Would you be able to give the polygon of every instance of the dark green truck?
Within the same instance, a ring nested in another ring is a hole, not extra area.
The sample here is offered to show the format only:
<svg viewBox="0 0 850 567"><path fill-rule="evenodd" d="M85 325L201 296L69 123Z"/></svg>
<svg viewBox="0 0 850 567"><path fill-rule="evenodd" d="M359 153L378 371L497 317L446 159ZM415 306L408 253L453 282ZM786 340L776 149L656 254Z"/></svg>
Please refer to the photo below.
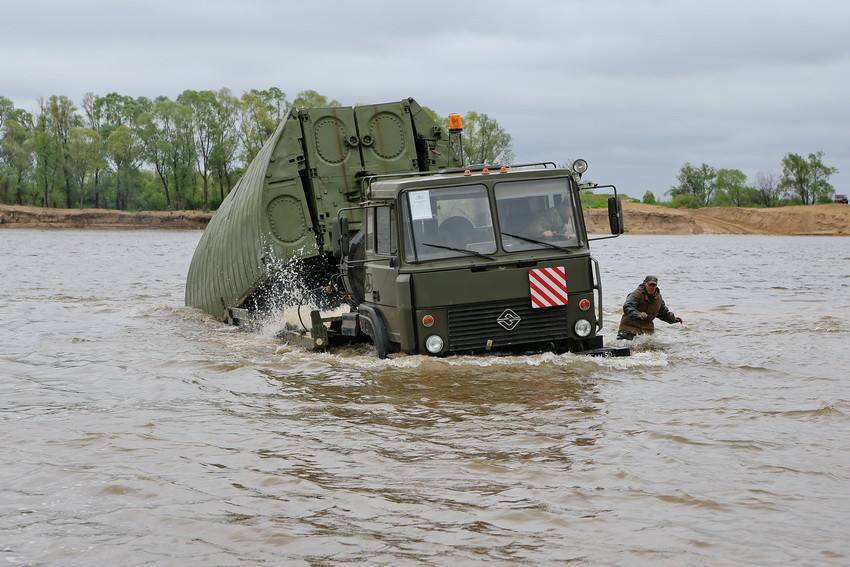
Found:
<svg viewBox="0 0 850 567"><path fill-rule="evenodd" d="M603 348L600 268L591 255L579 194L586 163L580 159L567 169L548 163L504 166L463 165L459 124L450 130L436 123L412 98L398 102L363 106L297 110L290 113L254 159L209 224L195 252L187 278L186 304L203 310L224 322L240 323L263 311L293 282L287 264L299 262L298 286L309 288L313 301L348 304L351 311L324 318L317 308L306 323L282 330L281 337L318 350L342 342L370 340L381 358L392 352L431 354L528 352L546 350L618 356L628 354L628 348ZM613 186L614 195L608 202L611 237L622 234L622 211Z"/></svg>

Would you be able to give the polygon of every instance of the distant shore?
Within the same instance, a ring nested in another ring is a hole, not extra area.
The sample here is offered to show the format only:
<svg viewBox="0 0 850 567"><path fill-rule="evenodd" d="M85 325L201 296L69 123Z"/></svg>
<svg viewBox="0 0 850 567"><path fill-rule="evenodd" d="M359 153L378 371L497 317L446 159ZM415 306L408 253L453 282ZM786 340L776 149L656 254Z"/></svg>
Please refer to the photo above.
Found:
<svg viewBox="0 0 850 567"><path fill-rule="evenodd" d="M850 206L839 204L782 207L766 209L736 208L673 209L667 207L626 202L624 206L626 234L753 234L850 236ZM103 209L63 209L0 205L0 228L81 228L104 229L203 229L215 213L198 211L151 211L131 212ZM609 232L606 209L589 209L584 212L588 230L595 233Z"/></svg>
<svg viewBox="0 0 850 567"><path fill-rule="evenodd" d="M103 229L204 229L214 213L190 210L172 211L148 211L130 212L107 209L65 209L0 205L0 228L80 228Z"/></svg>
<svg viewBox="0 0 850 567"><path fill-rule="evenodd" d="M768 208L743 208L717 207L697 209L680 209L630 202L624 202L625 230L627 234L662 234L680 235L711 234L817 235L822 236L850 236L850 206L843 204L833 204ZM584 212L588 231L596 233L609 232L607 209L589 209Z"/></svg>

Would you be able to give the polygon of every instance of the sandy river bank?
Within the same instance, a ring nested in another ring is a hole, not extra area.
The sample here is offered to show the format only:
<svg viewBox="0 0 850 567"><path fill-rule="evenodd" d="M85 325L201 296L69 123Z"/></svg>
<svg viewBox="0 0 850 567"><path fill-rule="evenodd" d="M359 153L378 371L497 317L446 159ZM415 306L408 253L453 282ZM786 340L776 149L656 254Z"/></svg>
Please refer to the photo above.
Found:
<svg viewBox="0 0 850 567"><path fill-rule="evenodd" d="M209 221L213 213L187 210L177 211L151 211L129 212L105 209L66 209L0 205L0 227L29 228L100 228L104 229L123 228L186 229L203 229Z"/></svg>
<svg viewBox="0 0 850 567"><path fill-rule="evenodd" d="M627 202L624 207L626 233L639 234L760 234L783 235L828 235L833 236L850 235L850 206L839 204L782 207L769 209L734 208L675 209L666 207ZM608 231L607 211L602 209L592 209L584 212L589 231L600 233Z"/></svg>
<svg viewBox="0 0 850 567"><path fill-rule="evenodd" d="M764 234L787 235L850 235L850 206L838 204L784 207L769 209L730 208L678 209L628 202L624 206L626 232L633 234ZM155 211L129 212L101 209L61 209L0 205L0 227L43 228L119 228L200 229L205 227L213 213L197 211ZM603 209L591 209L584 212L588 228L591 232L603 233L608 231L607 211Z"/></svg>

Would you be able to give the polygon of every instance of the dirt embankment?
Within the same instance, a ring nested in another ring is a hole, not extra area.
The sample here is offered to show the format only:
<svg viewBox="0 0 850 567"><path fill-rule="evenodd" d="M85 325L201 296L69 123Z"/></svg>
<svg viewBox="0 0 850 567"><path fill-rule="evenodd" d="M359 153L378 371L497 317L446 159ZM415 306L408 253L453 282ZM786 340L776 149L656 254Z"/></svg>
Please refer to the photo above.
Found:
<svg viewBox="0 0 850 567"><path fill-rule="evenodd" d="M144 228L161 229L203 229L212 217L212 213L197 211L152 211L130 212L102 209L62 209L0 205L0 227L35 228L87 228L110 229L140 229Z"/></svg>
<svg viewBox="0 0 850 567"><path fill-rule="evenodd" d="M679 209L628 202L624 206L626 234L746 234L803 235L850 235L850 206L841 204L784 207L769 209L728 208ZM144 212L129 212L100 209L61 209L0 205L0 227L45 228L138 228L203 229L214 213L196 211ZM591 209L584 212L589 232L604 233L609 231L606 209Z"/></svg>
<svg viewBox="0 0 850 567"><path fill-rule="evenodd" d="M850 235L850 206L842 204L779 207L769 209L731 208L675 209L666 207L627 202L624 206L625 232L635 234L759 234L786 235L828 235L839 236ZM607 209L592 209L584 212L589 231L596 233L609 232Z"/></svg>

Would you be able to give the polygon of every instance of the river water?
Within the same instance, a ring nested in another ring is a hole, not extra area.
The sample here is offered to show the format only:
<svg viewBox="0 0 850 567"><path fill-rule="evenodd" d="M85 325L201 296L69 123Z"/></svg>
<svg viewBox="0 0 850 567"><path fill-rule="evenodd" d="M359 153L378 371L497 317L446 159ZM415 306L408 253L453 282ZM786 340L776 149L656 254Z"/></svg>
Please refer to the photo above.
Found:
<svg viewBox="0 0 850 567"><path fill-rule="evenodd" d="M280 346L273 338L274 324L254 334L225 326L182 306L185 274L200 231L0 231L0 559L3 564L121 565L350 564L420 565L477 564L710 565L850 564L850 239L746 236L628 236L595 244L603 272L606 342L613 342L622 301L647 272L657 274L667 303L686 323L660 326L654 338L639 338L632 358L608 359L546 355L501 358L459 357L442 360L404 356L380 362L364 348L322 356Z"/></svg>

